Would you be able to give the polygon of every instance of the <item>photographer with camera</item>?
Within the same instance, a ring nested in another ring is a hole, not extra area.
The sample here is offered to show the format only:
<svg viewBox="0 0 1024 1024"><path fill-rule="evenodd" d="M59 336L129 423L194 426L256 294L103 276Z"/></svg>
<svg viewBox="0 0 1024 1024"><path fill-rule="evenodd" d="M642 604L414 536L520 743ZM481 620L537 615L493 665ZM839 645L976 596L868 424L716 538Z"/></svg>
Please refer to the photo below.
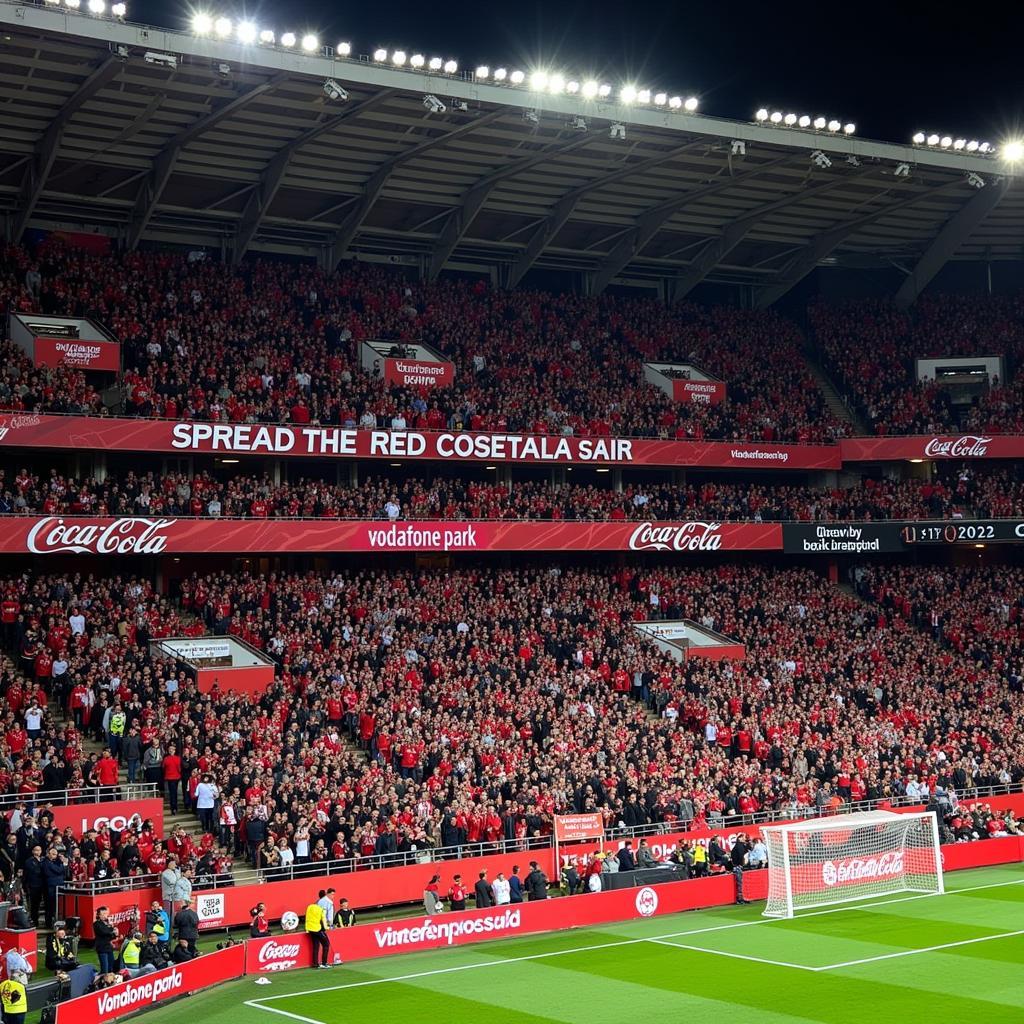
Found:
<svg viewBox="0 0 1024 1024"><path fill-rule="evenodd" d="M46 943L45 964L47 969L55 973L66 972L76 969L79 965L68 937L65 922L58 921L53 933L49 936Z"/></svg>

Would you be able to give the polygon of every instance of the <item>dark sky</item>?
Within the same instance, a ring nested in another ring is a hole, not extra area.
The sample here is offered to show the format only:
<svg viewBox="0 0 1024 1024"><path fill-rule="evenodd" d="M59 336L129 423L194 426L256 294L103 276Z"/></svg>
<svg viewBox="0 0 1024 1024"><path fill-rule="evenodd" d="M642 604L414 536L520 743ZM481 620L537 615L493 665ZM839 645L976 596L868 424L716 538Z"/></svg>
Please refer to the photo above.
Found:
<svg viewBox="0 0 1024 1024"><path fill-rule="evenodd" d="M471 3L460 0L387 0L334 6L327 0L247 0L247 4L213 2L203 10L248 19L278 32L316 30L324 42L350 39L357 53L369 53L378 45L455 57L464 69L480 64L560 68L572 75L600 77L618 85L629 80L671 93L700 95L704 113L748 120L760 105L855 120L859 136L903 142L918 128L998 142L1024 127L1024 57L1024 5L1008 2L994 4L865 2L788 4L633 2L507 0ZM187 25L191 8L180 0L128 0L130 20L170 27Z"/></svg>

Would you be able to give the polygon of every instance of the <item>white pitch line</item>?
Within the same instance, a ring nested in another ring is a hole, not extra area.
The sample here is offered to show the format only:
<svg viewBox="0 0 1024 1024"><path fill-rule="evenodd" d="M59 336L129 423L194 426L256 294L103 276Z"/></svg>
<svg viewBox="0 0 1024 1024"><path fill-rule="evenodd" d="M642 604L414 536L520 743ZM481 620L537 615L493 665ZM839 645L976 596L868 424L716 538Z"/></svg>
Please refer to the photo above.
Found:
<svg viewBox="0 0 1024 1024"><path fill-rule="evenodd" d="M984 936L916 949L905 950L858 959L825 966L815 967L810 969L817 972L826 971L880 961L905 957L947 949L1024 935L1024 929L1010 932Z"/></svg>
<svg viewBox="0 0 1024 1024"><path fill-rule="evenodd" d="M668 940L658 939L649 939L648 942L679 949L711 954L724 957L754 962L774 966L790 968L806 971L816 971L821 969L804 965L781 961L750 955L673 942Z"/></svg>
<svg viewBox="0 0 1024 1024"><path fill-rule="evenodd" d="M324 1024L324 1022L315 1019L272 1007L259 1004L254 1001L246 1001L244 1005L263 1011L270 1012L309 1024ZM312 993L298 993L295 995L310 994Z"/></svg>
<svg viewBox="0 0 1024 1024"><path fill-rule="evenodd" d="M550 958L577 953L594 951L746 927L786 923L786 918L763 918L758 920L737 922L641 938L629 939L508 958L498 959L401 975L365 980L298 992L271 996L246 1001L245 1005L258 1009L273 1010L265 1003L277 1000L295 998L323 993L411 980L503 965ZM799 919L860 910L870 910L876 907L930 898L937 894L917 894L855 906L847 905L801 914ZM1024 884L1024 878L947 890L946 895L954 896L963 893ZM309 1024L323 1024L285 1011L272 1010L278 1013L305 1021ZM541 937L537 936L508 936L512 938ZM820 968L806 968L816 972ZM702 948L702 952L714 952Z"/></svg>

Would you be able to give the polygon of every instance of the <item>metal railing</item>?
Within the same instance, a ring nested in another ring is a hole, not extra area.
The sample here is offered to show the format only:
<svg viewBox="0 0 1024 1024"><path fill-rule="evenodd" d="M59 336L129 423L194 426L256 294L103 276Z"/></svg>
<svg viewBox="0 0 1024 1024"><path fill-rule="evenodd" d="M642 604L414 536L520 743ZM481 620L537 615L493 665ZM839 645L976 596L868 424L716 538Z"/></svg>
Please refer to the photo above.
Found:
<svg viewBox="0 0 1024 1024"><path fill-rule="evenodd" d="M0 794L0 812L25 804L28 809L33 811L46 805L65 806L108 802L122 800L137 800L161 797L160 787L155 783L128 783L120 785L106 786L83 786L72 789L19 793Z"/></svg>
<svg viewBox="0 0 1024 1024"><path fill-rule="evenodd" d="M153 873L148 874L90 880L80 883L75 883L59 887L57 894L71 896L95 896L107 893L113 893L160 887L162 875ZM198 892L218 888L235 886L234 876L230 874L210 874L201 875L193 881L192 891Z"/></svg>

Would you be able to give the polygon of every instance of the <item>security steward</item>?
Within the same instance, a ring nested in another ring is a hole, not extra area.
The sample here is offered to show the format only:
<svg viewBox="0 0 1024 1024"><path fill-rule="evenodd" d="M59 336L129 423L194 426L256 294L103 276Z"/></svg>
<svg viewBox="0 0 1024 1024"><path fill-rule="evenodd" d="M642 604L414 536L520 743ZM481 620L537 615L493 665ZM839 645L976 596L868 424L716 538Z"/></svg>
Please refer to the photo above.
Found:
<svg viewBox="0 0 1024 1024"><path fill-rule="evenodd" d="M18 980L8 979L0 983L0 1007L2 1007L4 1024L24 1024L28 1006L25 984Z"/></svg>
<svg viewBox="0 0 1024 1024"><path fill-rule="evenodd" d="M327 969L330 949L330 944L327 932L328 923L325 919L324 909L314 900L307 907L305 914L305 930L312 943L312 968L317 969Z"/></svg>

